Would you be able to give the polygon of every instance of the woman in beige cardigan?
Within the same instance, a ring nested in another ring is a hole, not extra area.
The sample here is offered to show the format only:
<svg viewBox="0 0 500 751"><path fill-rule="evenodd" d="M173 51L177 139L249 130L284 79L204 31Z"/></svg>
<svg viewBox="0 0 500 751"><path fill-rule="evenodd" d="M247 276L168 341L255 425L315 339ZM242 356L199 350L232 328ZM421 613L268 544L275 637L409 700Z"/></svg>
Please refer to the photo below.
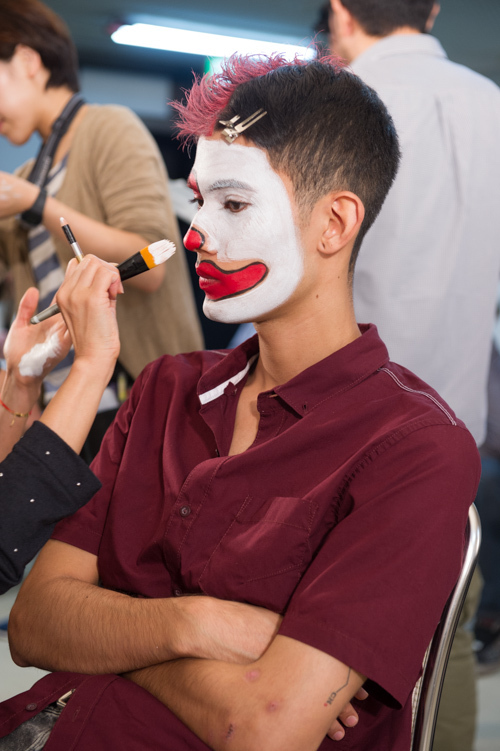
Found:
<svg viewBox="0 0 500 751"><path fill-rule="evenodd" d="M12 272L17 304L27 288L37 283L32 250L37 238L32 235L46 229L60 270L64 270L72 254L61 230L60 216L69 223L84 253L89 252L109 262L119 263L143 247L164 238L174 241L179 250L168 263L126 282L124 295L116 310L122 336L120 362L127 373L134 379L148 362L163 354L199 349L203 344L186 262L168 192L167 174L160 154L152 137L138 118L125 107L82 104L56 147L51 174L63 171L49 185L46 198L40 187L27 180L33 162L20 168L14 176L0 171L0 261ZM78 90L76 55L71 38L61 19L37 0L3 0L0 12L0 134L14 144L23 144L36 131L46 143L56 120ZM41 226L27 229L19 222L19 215L31 209L32 218L39 216Z"/></svg>

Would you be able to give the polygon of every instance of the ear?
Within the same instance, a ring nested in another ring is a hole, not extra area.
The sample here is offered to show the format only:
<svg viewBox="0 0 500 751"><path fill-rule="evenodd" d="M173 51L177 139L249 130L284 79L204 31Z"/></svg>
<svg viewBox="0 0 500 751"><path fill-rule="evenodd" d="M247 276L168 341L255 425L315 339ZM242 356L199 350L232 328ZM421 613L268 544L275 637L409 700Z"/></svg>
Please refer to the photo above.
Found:
<svg viewBox="0 0 500 751"><path fill-rule="evenodd" d="M332 193L320 202L323 215L323 230L318 247L319 251L327 255L334 255L349 245L349 255L364 218L365 213L364 206L360 198L352 192L344 191Z"/></svg>
<svg viewBox="0 0 500 751"><path fill-rule="evenodd" d="M425 28L426 33L430 33L434 25L436 19L440 11L440 2L435 2L432 8L428 19L426 23Z"/></svg>
<svg viewBox="0 0 500 751"><path fill-rule="evenodd" d="M354 18L348 9L342 4L341 0L330 0L332 9L334 16L334 22L337 34L343 38L350 36L354 33L356 27L356 23Z"/></svg>
<svg viewBox="0 0 500 751"><path fill-rule="evenodd" d="M32 78L36 76L40 70L44 67L40 55L37 51L30 47L22 44L18 44L15 49L15 53L14 54L18 63L23 69L28 77Z"/></svg>

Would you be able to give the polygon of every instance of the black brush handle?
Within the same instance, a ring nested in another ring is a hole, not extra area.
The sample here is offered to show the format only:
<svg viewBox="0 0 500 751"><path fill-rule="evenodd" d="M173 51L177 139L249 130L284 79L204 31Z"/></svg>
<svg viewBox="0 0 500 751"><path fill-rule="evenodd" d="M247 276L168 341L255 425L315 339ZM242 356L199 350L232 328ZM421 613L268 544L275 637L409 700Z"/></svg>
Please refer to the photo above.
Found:
<svg viewBox="0 0 500 751"><path fill-rule="evenodd" d="M140 252L138 252L128 259L124 261L117 266L118 272L119 270L121 280L124 281L150 269L144 260Z"/></svg>

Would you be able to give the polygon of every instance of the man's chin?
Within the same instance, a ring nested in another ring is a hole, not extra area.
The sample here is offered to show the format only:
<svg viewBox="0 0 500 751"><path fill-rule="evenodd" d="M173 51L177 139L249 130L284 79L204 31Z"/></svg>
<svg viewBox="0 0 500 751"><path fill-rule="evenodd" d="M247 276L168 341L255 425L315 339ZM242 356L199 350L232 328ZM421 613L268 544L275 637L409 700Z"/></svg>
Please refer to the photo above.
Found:
<svg viewBox="0 0 500 751"><path fill-rule="evenodd" d="M203 308L204 315L209 319L216 322L228 324L240 324L253 322L254 318L249 311L244 310L245 306L240 303L238 298L234 298L223 300L211 300L205 297Z"/></svg>
<svg viewBox="0 0 500 751"><path fill-rule="evenodd" d="M224 308L220 301L213 301L205 299L203 306L204 315L209 319L216 322L230 324L238 324L246 322L241 314L230 308Z"/></svg>

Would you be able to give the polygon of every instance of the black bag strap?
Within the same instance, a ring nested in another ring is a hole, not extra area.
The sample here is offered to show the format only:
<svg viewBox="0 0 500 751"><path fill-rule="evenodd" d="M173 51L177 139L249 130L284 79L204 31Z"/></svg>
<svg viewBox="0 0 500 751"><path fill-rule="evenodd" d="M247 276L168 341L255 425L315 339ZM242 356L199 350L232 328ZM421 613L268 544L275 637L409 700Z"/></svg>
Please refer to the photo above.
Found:
<svg viewBox="0 0 500 751"><path fill-rule="evenodd" d="M62 137L66 132L74 117L85 101L80 94L75 94L68 102L59 116L54 123L50 134L46 142L42 144L33 167L27 179L40 187L44 186L51 168L57 147Z"/></svg>
<svg viewBox="0 0 500 751"><path fill-rule="evenodd" d="M40 187L40 192L34 204L20 215L21 224L26 230L38 225L41 221L46 197L46 193L43 189L50 171L59 142L67 130L74 117L85 101L81 95L77 93L72 96L53 125L49 137L41 146L34 165L28 177L28 181Z"/></svg>

